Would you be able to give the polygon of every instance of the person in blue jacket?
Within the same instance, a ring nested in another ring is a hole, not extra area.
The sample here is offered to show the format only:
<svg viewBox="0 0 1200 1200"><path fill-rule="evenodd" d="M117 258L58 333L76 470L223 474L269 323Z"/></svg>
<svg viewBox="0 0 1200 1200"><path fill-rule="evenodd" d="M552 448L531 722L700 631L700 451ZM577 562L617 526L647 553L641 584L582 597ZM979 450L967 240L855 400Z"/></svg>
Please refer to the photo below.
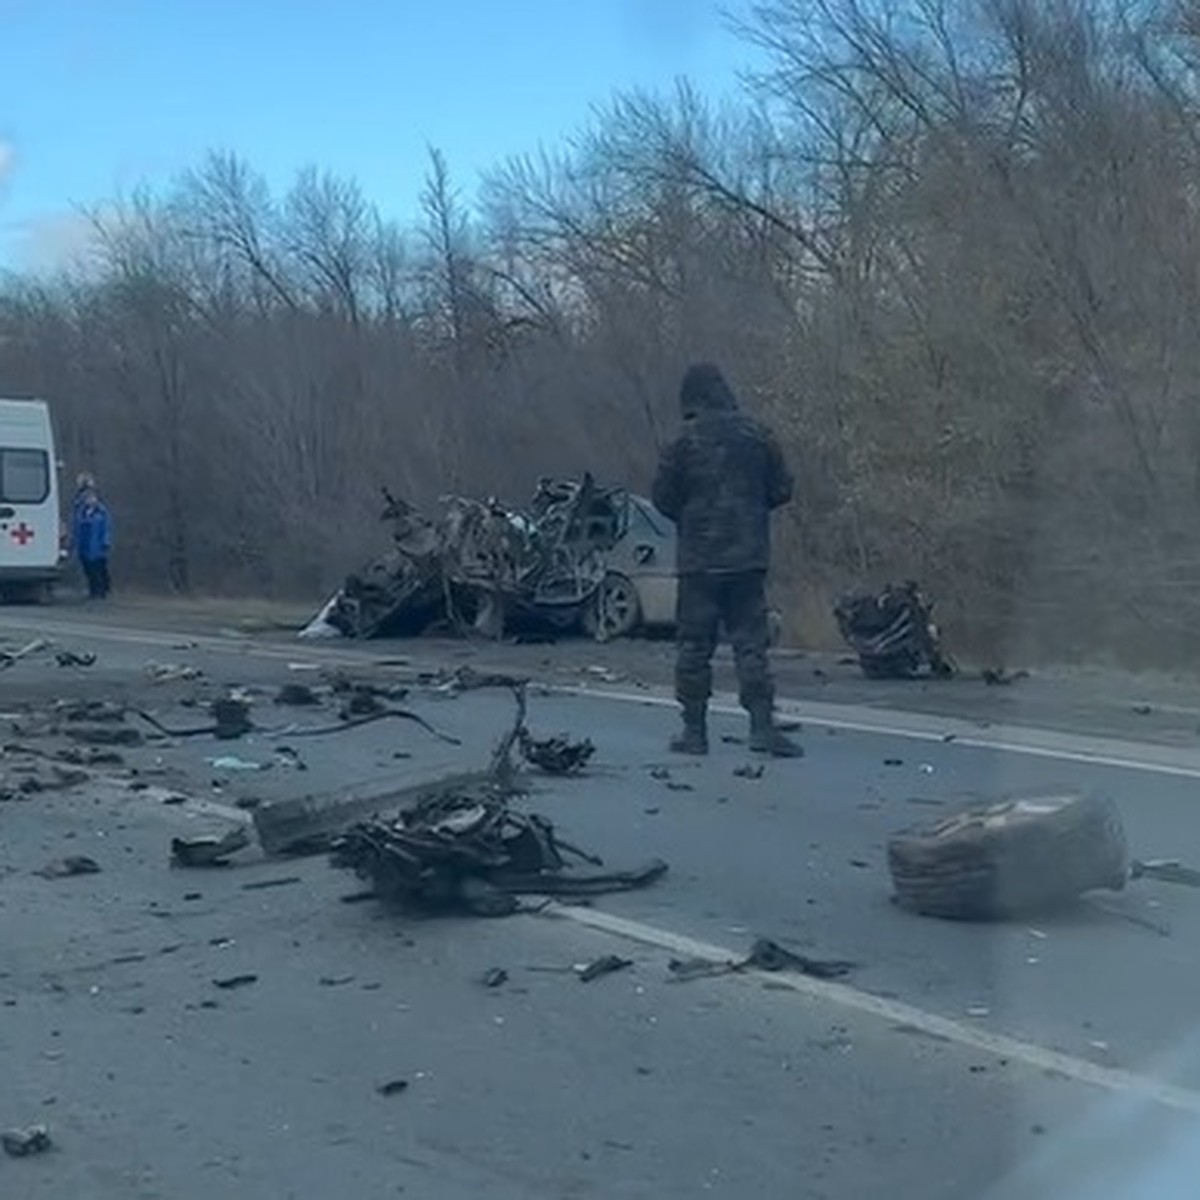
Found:
<svg viewBox="0 0 1200 1200"><path fill-rule="evenodd" d="M90 488L80 496L74 515L73 544L87 581L89 596L93 599L107 598L111 589L109 558L111 547L111 520L109 512L94 488Z"/></svg>

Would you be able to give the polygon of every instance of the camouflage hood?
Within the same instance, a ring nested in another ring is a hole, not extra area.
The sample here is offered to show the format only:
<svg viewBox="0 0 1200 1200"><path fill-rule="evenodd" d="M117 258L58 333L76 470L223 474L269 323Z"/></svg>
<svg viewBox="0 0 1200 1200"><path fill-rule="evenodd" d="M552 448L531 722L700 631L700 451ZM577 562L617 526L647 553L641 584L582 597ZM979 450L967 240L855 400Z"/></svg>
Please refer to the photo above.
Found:
<svg viewBox="0 0 1200 1200"><path fill-rule="evenodd" d="M736 398L718 367L710 363L701 363L690 366L684 376L681 387L680 400L682 416L686 419L709 413L736 411L738 407Z"/></svg>

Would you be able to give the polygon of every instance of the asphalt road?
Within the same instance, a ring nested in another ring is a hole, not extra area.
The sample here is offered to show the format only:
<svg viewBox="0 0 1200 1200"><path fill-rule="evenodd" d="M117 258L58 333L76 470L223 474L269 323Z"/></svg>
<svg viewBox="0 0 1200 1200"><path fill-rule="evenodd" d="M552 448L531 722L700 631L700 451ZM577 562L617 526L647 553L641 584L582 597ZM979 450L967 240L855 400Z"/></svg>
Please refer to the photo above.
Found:
<svg viewBox="0 0 1200 1200"><path fill-rule="evenodd" d="M419 684L417 667L377 661L406 647L324 647L136 629L73 617L40 622L63 648L97 653L95 667L69 670L38 654L0 674L0 708L14 715L10 746L39 747L28 712L67 695L133 699L175 726L198 719L192 703L220 684L248 686L263 733L221 746L205 738L146 744L86 784L3 804L0 852L0 1050L6 1070L0 1125L48 1124L56 1149L40 1157L0 1159L0 1195L18 1197L469 1197L941 1197L947 1198L1193 1196L1200 1078L1195 1009L1200 892L1145 883L1032 926L967 926L916 919L891 906L883 850L888 832L972 798L1053 787L1100 788L1118 801L1136 851L1200 863L1200 829L1193 813L1200 755L1182 736L1141 738L1132 720L1116 740L1074 711L1049 730L914 704L889 707L886 692L795 703L808 756L744 779L741 716L719 713L708 761L669 761L662 748L675 720L656 685L598 656L584 688L534 692L532 730L590 735L599 747L593 770L578 780L535 779L526 802L614 867L665 857L672 871L654 889L502 921L414 919L339 899L361 885L319 858L273 863L250 851L228 870L173 870L166 851L172 833L218 831L246 817L238 802L396 786L446 770L481 765L511 715L508 697L488 690L451 697ZM301 716L270 703L272 689L336 664L413 684L410 703L438 728L463 740L459 750L399 722L303 741L287 731ZM690 952L738 955L760 934L812 955L856 962L844 984L762 974L672 983L667 961ZM96 858L100 874L49 880L32 873L49 860L81 852ZM607 952L633 959L630 969L583 985L571 966ZM198 666L203 679L150 685L143 671L154 660ZM26 641L39 615L23 612L0 623L7 647ZM497 990L478 982L490 966L509 972ZM212 760L232 754L262 771L233 770ZM31 761L13 748L2 760L10 775ZM256 980L231 990L212 982L243 974ZM298 748L304 771L278 752L284 743ZM385 1097L376 1088L394 1079L408 1087Z"/></svg>

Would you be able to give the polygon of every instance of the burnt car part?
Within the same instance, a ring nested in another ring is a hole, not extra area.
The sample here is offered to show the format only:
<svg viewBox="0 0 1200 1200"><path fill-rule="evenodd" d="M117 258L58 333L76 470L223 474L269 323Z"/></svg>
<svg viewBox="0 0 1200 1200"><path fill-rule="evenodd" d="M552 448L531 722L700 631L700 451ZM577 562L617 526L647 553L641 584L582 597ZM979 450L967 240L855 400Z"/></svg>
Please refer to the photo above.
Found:
<svg viewBox="0 0 1200 1200"><path fill-rule="evenodd" d="M431 519L385 490L382 519L392 525L392 548L350 577L308 629L313 637L323 628L348 637L365 638L387 633L418 633L438 622L491 638L501 637L510 621L532 618L563 630L578 624L598 639L631 634L642 618L637 588L629 577L614 568L610 555L626 535L639 539L631 548L632 561L642 568L659 559L658 549L632 532L638 501L622 488L601 488L589 474L579 481L542 479L527 509L509 508L494 498L442 497L438 517Z"/></svg>
<svg viewBox="0 0 1200 1200"><path fill-rule="evenodd" d="M940 678L952 677L958 668L942 648L940 631L932 619L933 603L912 580L899 584L889 584L877 593L858 591L846 594L838 600L833 611L842 636L854 651L864 674L869 678L911 679L927 673Z"/></svg>

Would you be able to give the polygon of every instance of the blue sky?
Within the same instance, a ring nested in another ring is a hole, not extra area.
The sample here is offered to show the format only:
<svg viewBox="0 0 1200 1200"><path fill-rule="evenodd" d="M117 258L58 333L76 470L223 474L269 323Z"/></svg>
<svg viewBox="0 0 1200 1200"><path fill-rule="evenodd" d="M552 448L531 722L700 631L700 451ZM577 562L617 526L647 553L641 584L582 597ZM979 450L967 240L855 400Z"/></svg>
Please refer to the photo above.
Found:
<svg viewBox="0 0 1200 1200"><path fill-rule="evenodd" d="M210 147L237 151L281 188L302 165L312 163L359 179L371 201L401 218L414 212L430 143L444 151L456 180L469 190L483 170L509 156L553 144L586 122L590 109L619 89L668 87L682 74L716 97L735 89L737 71L753 62L753 52L726 30L722 12L746 10L745 0L0 0L0 266L46 266L78 238L77 207L101 202L142 182L159 183L200 160Z"/></svg>

